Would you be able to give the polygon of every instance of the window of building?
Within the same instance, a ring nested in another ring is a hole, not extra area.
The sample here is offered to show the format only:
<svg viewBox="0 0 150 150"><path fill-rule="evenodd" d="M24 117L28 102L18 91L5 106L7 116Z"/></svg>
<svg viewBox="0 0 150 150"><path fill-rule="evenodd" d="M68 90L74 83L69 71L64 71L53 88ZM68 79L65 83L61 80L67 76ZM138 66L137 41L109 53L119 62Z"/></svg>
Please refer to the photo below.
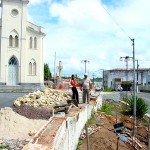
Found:
<svg viewBox="0 0 150 150"><path fill-rule="evenodd" d="M13 45L13 38L11 34L9 37L9 46L12 47Z"/></svg>
<svg viewBox="0 0 150 150"><path fill-rule="evenodd" d="M29 75L32 75L32 63L30 61L29 66Z"/></svg>
<svg viewBox="0 0 150 150"><path fill-rule="evenodd" d="M36 75L36 63L34 61L33 66L33 75Z"/></svg>
<svg viewBox="0 0 150 150"><path fill-rule="evenodd" d="M36 62L32 59L29 64L29 75L36 75Z"/></svg>
<svg viewBox="0 0 150 150"><path fill-rule="evenodd" d="M34 47L36 50L37 46L37 39L38 38L34 37Z"/></svg>
<svg viewBox="0 0 150 150"><path fill-rule="evenodd" d="M30 42L29 45L30 43L29 47L32 48L32 46L33 40L31 36L30 38Z"/></svg>
<svg viewBox="0 0 150 150"><path fill-rule="evenodd" d="M18 47L18 36L16 34L15 39L15 47Z"/></svg>
<svg viewBox="0 0 150 150"><path fill-rule="evenodd" d="M19 40L18 36L19 38L18 33L15 29L10 32L9 41L9 47L17 48L19 45Z"/></svg>

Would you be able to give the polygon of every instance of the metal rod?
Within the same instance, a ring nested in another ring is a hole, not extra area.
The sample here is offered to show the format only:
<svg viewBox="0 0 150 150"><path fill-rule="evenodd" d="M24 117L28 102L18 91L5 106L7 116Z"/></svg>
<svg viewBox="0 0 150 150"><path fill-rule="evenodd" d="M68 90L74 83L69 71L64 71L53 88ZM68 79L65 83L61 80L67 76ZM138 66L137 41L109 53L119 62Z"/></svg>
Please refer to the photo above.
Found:
<svg viewBox="0 0 150 150"><path fill-rule="evenodd" d="M85 124L86 135L87 145L87 150L90 150L89 144L89 140L88 129L87 124Z"/></svg>

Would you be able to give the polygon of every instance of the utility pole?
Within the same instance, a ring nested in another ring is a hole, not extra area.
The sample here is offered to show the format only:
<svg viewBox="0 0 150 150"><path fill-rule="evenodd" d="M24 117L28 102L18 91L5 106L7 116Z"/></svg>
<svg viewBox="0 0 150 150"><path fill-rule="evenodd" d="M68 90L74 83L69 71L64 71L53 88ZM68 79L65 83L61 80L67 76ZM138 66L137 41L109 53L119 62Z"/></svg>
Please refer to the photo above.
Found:
<svg viewBox="0 0 150 150"><path fill-rule="evenodd" d="M134 95L133 93L134 99L134 103L133 116L134 121L133 132L133 138L136 134L136 88L135 75L135 54L134 43L134 39L131 39L133 48L133 71L134 69L133 73L134 79L133 78L134 82Z"/></svg>
<svg viewBox="0 0 150 150"><path fill-rule="evenodd" d="M105 89L105 88L104 85L105 87L104 82L105 82L104 79L104 68L103 71L103 83L102 83L103 85L103 89Z"/></svg>
<svg viewBox="0 0 150 150"><path fill-rule="evenodd" d="M124 57L124 61L126 62L126 82L128 82L128 60L129 62L130 58L134 58L132 57L127 56L123 57L120 57L121 62ZM127 85L126 89L127 87L126 92L126 98L127 98L128 84Z"/></svg>
<svg viewBox="0 0 150 150"><path fill-rule="evenodd" d="M85 74L87 70L86 69L86 63L87 63L91 62L87 60L83 60L80 62L85 63Z"/></svg>
<svg viewBox="0 0 150 150"><path fill-rule="evenodd" d="M138 76L138 70L139 68L138 59L134 61L137 61L137 69L136 73L137 77L136 77L137 79L136 82L137 80L136 85L136 90L138 93L138 83L139 85Z"/></svg>
<svg viewBox="0 0 150 150"><path fill-rule="evenodd" d="M94 85L94 72L93 74L93 87Z"/></svg>
<svg viewBox="0 0 150 150"><path fill-rule="evenodd" d="M56 66L56 53L55 51L54 60L54 85L56 82L56 74L55 70Z"/></svg>

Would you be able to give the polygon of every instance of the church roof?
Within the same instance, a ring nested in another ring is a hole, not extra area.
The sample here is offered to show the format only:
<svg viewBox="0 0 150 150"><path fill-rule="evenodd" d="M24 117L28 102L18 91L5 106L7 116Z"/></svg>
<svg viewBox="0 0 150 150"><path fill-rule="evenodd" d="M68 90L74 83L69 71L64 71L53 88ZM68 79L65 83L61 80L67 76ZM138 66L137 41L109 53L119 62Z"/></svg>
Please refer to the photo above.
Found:
<svg viewBox="0 0 150 150"><path fill-rule="evenodd" d="M27 29L31 31L32 32L40 34L44 36L45 36L44 29L40 26L38 26L28 21L27 22Z"/></svg>

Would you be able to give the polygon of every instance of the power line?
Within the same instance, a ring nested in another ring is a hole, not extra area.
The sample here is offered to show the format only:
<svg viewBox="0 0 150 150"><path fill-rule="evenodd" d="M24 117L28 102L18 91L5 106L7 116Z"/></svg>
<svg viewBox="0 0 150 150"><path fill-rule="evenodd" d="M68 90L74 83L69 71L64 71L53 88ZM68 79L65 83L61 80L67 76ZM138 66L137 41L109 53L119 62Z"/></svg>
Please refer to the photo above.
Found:
<svg viewBox="0 0 150 150"><path fill-rule="evenodd" d="M150 61L150 60L137 60L140 61Z"/></svg>
<svg viewBox="0 0 150 150"><path fill-rule="evenodd" d="M106 12L111 18L115 23L121 30L121 31L125 33L127 37L131 40L130 36L127 34L127 33L120 25L116 20L111 14L102 4L102 3L99 2L99 0L97 0L98 2Z"/></svg>

